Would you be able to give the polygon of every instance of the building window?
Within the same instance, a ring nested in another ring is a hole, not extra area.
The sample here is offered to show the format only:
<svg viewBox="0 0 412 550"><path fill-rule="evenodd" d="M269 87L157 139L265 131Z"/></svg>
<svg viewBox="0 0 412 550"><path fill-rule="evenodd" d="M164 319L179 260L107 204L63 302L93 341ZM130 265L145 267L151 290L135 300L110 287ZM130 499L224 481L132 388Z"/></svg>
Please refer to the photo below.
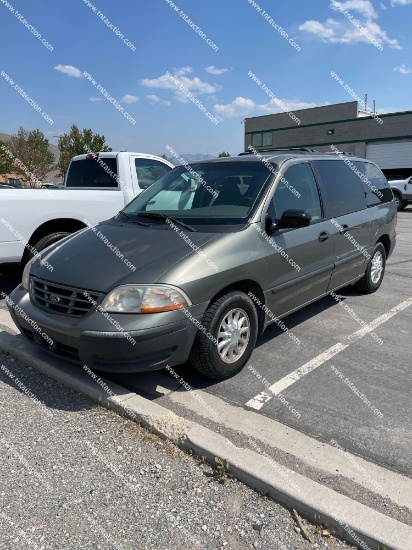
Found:
<svg viewBox="0 0 412 550"><path fill-rule="evenodd" d="M256 147L260 147L262 146L266 147L268 146L272 146L272 132L265 132L263 133L256 133L252 135L252 146Z"/></svg>
<svg viewBox="0 0 412 550"><path fill-rule="evenodd" d="M258 147L262 146L262 134L260 133L258 134L253 134L252 137L252 144L254 147Z"/></svg>
<svg viewBox="0 0 412 550"><path fill-rule="evenodd" d="M263 146L272 146L272 132L265 132L267 133L263 133Z"/></svg>

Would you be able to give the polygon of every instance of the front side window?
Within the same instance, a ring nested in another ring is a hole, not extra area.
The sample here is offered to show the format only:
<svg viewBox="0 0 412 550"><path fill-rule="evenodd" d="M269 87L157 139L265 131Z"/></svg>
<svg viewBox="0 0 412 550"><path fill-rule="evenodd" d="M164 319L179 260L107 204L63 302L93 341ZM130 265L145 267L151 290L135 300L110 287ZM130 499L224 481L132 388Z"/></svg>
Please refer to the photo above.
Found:
<svg viewBox="0 0 412 550"><path fill-rule="evenodd" d="M280 219L283 213L287 210L303 210L308 212L311 216L313 222L322 219L322 211L318 188L311 168L308 163L302 163L290 167L283 175L283 177L279 183L274 196L274 203L277 219Z"/></svg>
<svg viewBox="0 0 412 550"><path fill-rule="evenodd" d="M366 208L366 202L364 189L360 178L351 167L351 166L340 160L319 160L312 163L322 180L328 207L328 215L330 218L340 216L361 210Z"/></svg>
<svg viewBox="0 0 412 550"><path fill-rule="evenodd" d="M171 170L171 168L165 164L161 162L157 161L153 159L135 158L135 167L139 186L141 189L145 189L160 178Z"/></svg>
<svg viewBox="0 0 412 550"><path fill-rule="evenodd" d="M206 163L193 164L189 167L177 167L157 181L129 204L124 210L125 214L138 216L143 212L159 212L183 221L191 226L202 225L208 226L245 224L258 203L260 198L272 179L272 173L263 163L254 161L228 161L230 162Z"/></svg>

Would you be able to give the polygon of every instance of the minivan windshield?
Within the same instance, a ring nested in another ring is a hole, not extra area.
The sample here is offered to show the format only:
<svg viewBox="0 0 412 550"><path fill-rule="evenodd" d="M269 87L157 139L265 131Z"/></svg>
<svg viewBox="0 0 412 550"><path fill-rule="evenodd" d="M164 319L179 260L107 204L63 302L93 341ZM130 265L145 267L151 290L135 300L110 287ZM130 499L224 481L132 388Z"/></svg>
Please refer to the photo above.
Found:
<svg viewBox="0 0 412 550"><path fill-rule="evenodd" d="M161 178L127 205L123 211L129 216L139 217L142 213L157 212L181 220L192 226L201 225L244 225L247 221L272 177L272 171L262 163L254 161L228 161L193 164L185 167L181 166L176 168ZM141 221L149 221L147 217Z"/></svg>

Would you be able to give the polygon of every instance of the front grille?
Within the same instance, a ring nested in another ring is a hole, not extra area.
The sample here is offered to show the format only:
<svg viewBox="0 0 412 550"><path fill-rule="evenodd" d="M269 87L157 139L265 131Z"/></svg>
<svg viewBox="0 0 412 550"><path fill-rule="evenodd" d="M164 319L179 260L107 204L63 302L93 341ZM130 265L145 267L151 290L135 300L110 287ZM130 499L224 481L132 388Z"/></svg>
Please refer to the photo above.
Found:
<svg viewBox="0 0 412 550"><path fill-rule="evenodd" d="M79 317L87 314L93 306L93 301L98 302L101 295L100 293L73 288L31 277L30 297L33 303L42 309L54 313ZM85 296L84 292L88 293L90 300Z"/></svg>

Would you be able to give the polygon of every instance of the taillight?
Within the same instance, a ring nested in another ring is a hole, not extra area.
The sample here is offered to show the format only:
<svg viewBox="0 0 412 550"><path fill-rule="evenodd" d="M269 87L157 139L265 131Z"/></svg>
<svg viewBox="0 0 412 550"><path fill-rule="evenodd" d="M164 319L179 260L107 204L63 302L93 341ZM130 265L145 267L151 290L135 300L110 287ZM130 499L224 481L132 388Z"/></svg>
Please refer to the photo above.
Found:
<svg viewBox="0 0 412 550"><path fill-rule="evenodd" d="M89 153L91 154L87 154L86 159L88 159L97 160L99 157L99 153Z"/></svg>

